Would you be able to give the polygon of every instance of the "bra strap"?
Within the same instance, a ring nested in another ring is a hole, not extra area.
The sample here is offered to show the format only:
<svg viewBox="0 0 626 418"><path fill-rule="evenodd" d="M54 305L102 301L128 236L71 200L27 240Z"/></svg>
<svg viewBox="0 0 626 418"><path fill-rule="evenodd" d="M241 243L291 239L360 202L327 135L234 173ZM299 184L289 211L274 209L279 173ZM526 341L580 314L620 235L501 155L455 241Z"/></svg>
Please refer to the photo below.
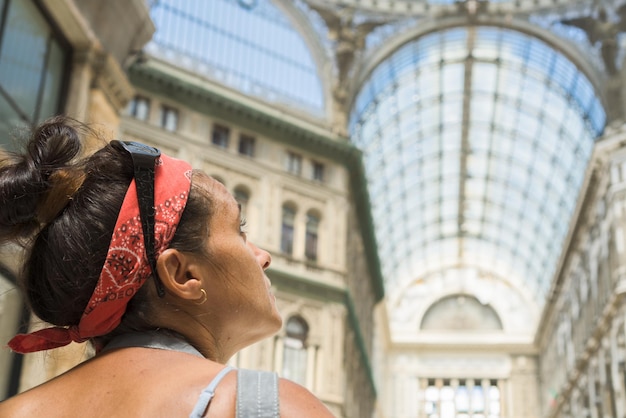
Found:
<svg viewBox="0 0 626 418"><path fill-rule="evenodd" d="M210 383L202 392L199 397L198 401L195 406L191 414L190 413L190 418L199 418L203 417L215 393L215 389L222 379L234 368L230 366L227 366L218 373Z"/></svg>

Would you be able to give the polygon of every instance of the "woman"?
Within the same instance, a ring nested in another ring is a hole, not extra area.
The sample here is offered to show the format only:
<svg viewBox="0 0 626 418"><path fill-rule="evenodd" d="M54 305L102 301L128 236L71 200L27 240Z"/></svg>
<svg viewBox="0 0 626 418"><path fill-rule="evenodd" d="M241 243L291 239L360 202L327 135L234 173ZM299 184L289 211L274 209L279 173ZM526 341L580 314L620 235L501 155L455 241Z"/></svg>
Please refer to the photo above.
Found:
<svg viewBox="0 0 626 418"><path fill-rule="evenodd" d="M33 132L24 155L12 154L0 161L0 233L4 241L11 240L27 244L29 253L20 283L34 314L56 327L14 337L8 345L15 351L24 353L54 348L74 342L92 341L96 348L96 356L53 380L0 403L0 417L44 416L49 417L93 416L112 417L158 416L171 417L332 417L324 405L303 387L267 372L235 371L224 365L237 351L278 331L282 322L265 271L271 263L270 255L247 240L236 201L221 183L190 167L188 163L162 155L158 150L141 144L113 141L86 159L79 158L81 126L61 117L45 122Z"/></svg>

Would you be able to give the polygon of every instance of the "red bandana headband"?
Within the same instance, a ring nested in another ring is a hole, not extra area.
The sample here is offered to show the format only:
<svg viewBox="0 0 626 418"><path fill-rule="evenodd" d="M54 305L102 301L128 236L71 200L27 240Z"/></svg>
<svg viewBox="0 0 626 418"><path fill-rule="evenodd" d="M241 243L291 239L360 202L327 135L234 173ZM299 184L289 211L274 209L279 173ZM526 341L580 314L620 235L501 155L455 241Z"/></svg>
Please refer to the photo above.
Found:
<svg viewBox="0 0 626 418"><path fill-rule="evenodd" d="M97 284L78 325L67 327L51 327L28 334L18 334L8 344L13 351L20 353L27 353L61 347L73 342L83 342L93 337L105 335L115 329L120 323L129 301L151 275L152 270L146 256L135 178L133 179L126 193L114 230L105 262ZM155 165L154 195L155 217L154 233L155 249L155 259L168 247L174 235L186 204L191 185L191 166L186 162L161 155Z"/></svg>

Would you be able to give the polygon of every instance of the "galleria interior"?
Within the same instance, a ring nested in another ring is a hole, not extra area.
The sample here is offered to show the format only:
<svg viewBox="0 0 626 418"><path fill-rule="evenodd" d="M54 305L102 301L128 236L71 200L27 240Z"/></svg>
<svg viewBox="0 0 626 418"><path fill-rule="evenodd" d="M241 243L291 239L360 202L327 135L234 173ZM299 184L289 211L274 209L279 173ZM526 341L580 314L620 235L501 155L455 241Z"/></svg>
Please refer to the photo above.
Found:
<svg viewBox="0 0 626 418"><path fill-rule="evenodd" d="M609 0L187 0L0 0L0 144L14 150L20 130L60 112L90 124L106 137L141 141L190 162L222 182L243 206L252 240L273 254L270 276L285 323L275 337L247 348L230 361L236 366L276 371L312 390L340 418L626 418L626 54L626 2ZM88 347L76 344L47 353L21 356L0 348L0 400L58 375L93 354ZM18 331L43 325L27 314L16 283L20 268L20 251L5 245L0 252L0 337L3 345ZM96 138L86 138L88 150L95 146Z"/></svg>

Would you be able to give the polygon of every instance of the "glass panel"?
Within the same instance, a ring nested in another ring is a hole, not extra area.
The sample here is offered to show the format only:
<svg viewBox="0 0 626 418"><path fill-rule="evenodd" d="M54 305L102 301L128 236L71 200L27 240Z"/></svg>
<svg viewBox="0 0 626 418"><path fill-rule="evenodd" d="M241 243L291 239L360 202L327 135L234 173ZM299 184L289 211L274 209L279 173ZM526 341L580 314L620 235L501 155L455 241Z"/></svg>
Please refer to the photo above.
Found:
<svg viewBox="0 0 626 418"><path fill-rule="evenodd" d="M293 380L301 384L306 384L307 356L306 342L308 335L308 324L302 319L296 316L289 318L285 327L286 335L284 339L283 372L283 377Z"/></svg>
<svg viewBox="0 0 626 418"><path fill-rule="evenodd" d="M16 150L16 143L13 142L16 138L11 134L19 132L20 129L29 127L29 125L21 118L19 114L15 112L15 108L12 106L0 95L0 133L3 133L0 137L0 145L5 148L11 150Z"/></svg>
<svg viewBox="0 0 626 418"><path fill-rule="evenodd" d="M282 220L281 243L281 252L291 255L293 251L293 241L295 214L295 210L288 206L283 206Z"/></svg>
<svg viewBox="0 0 626 418"><path fill-rule="evenodd" d="M467 247L467 254L479 254L496 274L507 280L510 272L526 279L529 292L533 292L541 305L563 241L594 140L603 130L605 114L588 80L562 55L540 40L523 33L497 27L475 27L472 50L468 51L468 28L457 28L429 34L403 45L375 70L363 86L352 114L352 141L363 150L383 271L389 283L405 284L437 268L475 261L462 255L457 246ZM413 234L404 234L393 226L408 219L415 228ZM472 68L464 59L473 56ZM587 123L595 116L597 123ZM463 243L456 238L463 233Z"/></svg>
<svg viewBox="0 0 626 418"><path fill-rule="evenodd" d="M317 68L301 35L294 29L284 13L268 1L255 2L249 7L242 7L240 0L189 0L185 1L161 0L152 4L151 15L157 30L147 48L149 52L170 61L232 86L244 92L271 102L277 101L298 106L319 115L323 115L324 102L321 84L317 74Z"/></svg>
<svg viewBox="0 0 626 418"><path fill-rule="evenodd" d="M286 337L284 347L282 377L296 382L302 385L306 385L307 350L297 346L299 341Z"/></svg>
<svg viewBox="0 0 626 418"><path fill-rule="evenodd" d="M43 92L42 98L38 115L40 121L58 112L61 93L63 74L64 76L64 65L66 57L65 53L56 42L52 41L50 47L48 54L48 60L44 75Z"/></svg>
<svg viewBox="0 0 626 418"><path fill-rule="evenodd" d="M39 95L39 90L42 84L42 76L48 48L48 25L32 2L13 1L10 5L3 36L0 54L0 84L4 90L18 106L20 111L33 122L37 109L37 102Z"/></svg>
<svg viewBox="0 0 626 418"><path fill-rule="evenodd" d="M0 96L0 132L2 136L1 145L11 147L9 137L20 126L29 125L57 113L58 114L66 53L60 46L59 41L52 36L49 25L33 2L12 1L8 6L8 13L5 27L1 28L2 32L2 45L0 45L0 84L2 88Z"/></svg>
<svg viewBox="0 0 626 418"><path fill-rule="evenodd" d="M239 154L244 155L250 157L254 157L255 141L256 143L255 137L248 135L240 134L239 138L239 142L238 149Z"/></svg>
<svg viewBox="0 0 626 418"><path fill-rule="evenodd" d="M215 145L222 148L228 148L230 135L230 128L222 125L215 124L212 129L211 138L211 142Z"/></svg>
<svg viewBox="0 0 626 418"><path fill-rule="evenodd" d="M305 255L308 260L313 261L317 261L318 253L318 230L320 221L318 217L312 214L307 214L306 226L305 245Z"/></svg>
<svg viewBox="0 0 626 418"><path fill-rule="evenodd" d="M178 112L176 109L170 108L164 105L161 109L161 127L169 131L173 132L177 130L178 126Z"/></svg>

